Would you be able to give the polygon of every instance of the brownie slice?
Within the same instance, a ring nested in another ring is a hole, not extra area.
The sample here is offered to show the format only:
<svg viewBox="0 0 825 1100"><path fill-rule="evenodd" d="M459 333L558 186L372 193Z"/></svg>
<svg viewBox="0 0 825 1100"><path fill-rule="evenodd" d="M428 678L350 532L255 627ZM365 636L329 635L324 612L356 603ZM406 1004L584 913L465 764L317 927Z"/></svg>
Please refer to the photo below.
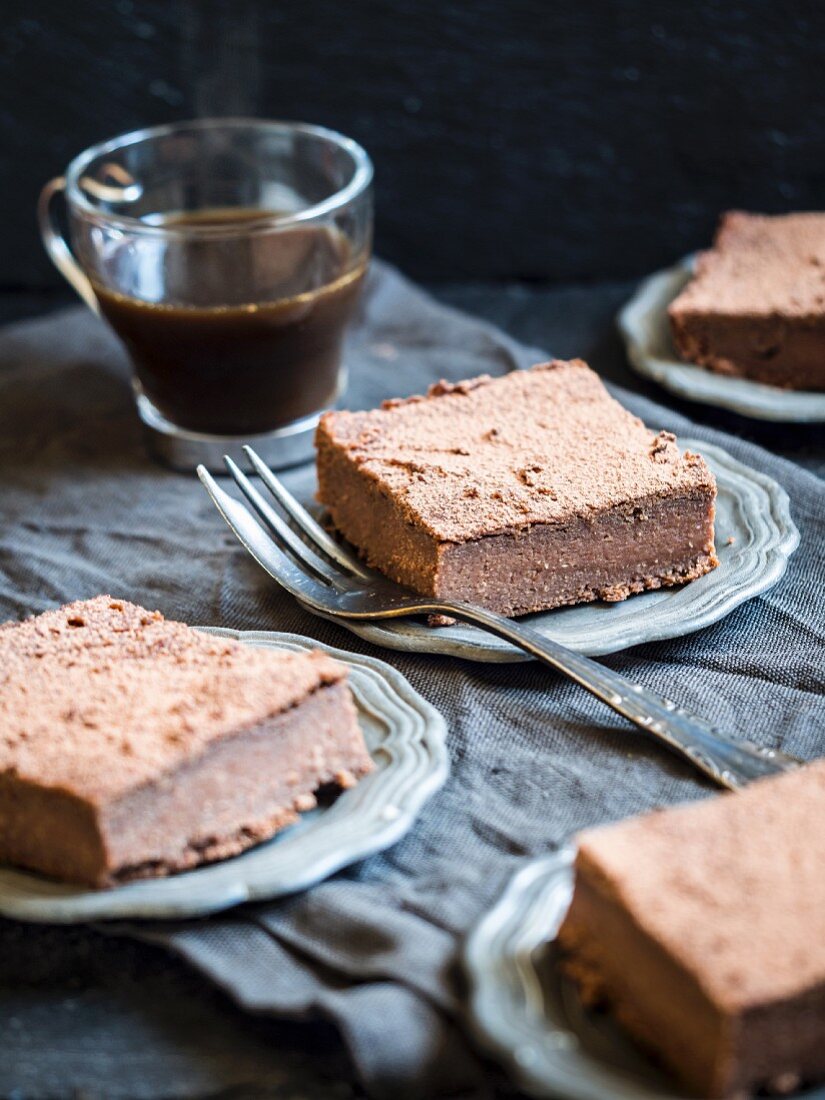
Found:
<svg viewBox="0 0 825 1100"><path fill-rule="evenodd" d="M456 384L438 383L425 396L390 402L368 413L332 412L323 416L316 435L319 499L328 509L333 523L373 567L424 595L472 602L511 616L596 599L617 601L633 593L694 580L717 565L714 546L715 481L701 457L680 452L671 433L652 433L608 394L597 375L585 363L556 361L494 379L487 376Z"/></svg>
<svg viewBox="0 0 825 1100"><path fill-rule="evenodd" d="M372 768L342 666L320 652L293 653L251 648L231 640L206 635L130 603L102 596L0 627L0 860L62 879L99 887L137 877L164 875L235 854L272 835L315 804L315 791L326 784L348 787Z"/></svg>
<svg viewBox="0 0 825 1100"><path fill-rule="evenodd" d="M821 762L706 801L654 813L580 835L573 901L558 936L569 970L588 1002L606 1002L629 1032L699 1095L713 1097L746 1096L763 1087L785 1092L825 1074L825 764Z"/></svg>
<svg viewBox="0 0 825 1100"><path fill-rule="evenodd" d="M675 346L685 359L720 373L739 376L779 387L815 391L825 389L825 213L799 213L772 217L733 212L722 217L712 249L699 256L694 278L668 308Z"/></svg>

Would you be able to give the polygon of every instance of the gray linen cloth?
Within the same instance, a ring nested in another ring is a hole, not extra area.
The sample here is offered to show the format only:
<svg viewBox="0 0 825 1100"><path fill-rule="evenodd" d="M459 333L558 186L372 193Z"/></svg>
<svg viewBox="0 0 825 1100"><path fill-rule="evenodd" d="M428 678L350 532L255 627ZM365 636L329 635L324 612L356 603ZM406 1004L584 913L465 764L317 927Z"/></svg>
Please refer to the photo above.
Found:
<svg viewBox="0 0 825 1100"><path fill-rule="evenodd" d="M462 1031L462 982L457 960L462 937L522 860L558 847L577 829L711 792L689 767L637 734L575 686L533 663L499 666L382 652L447 717L453 772L447 787L430 802L411 834L395 847L290 900L246 907L209 920L128 930L176 951L251 1011L296 1019L324 1017L337 1024L371 1096L439 1096L465 1089L481 1095L483 1069ZM356 652L378 652L342 629L309 616L260 571L235 542L194 477L164 471L146 458L131 401L123 353L110 333L90 314L77 309L7 329L0 338L0 618L16 618L77 598L108 591L195 624L295 631ZM777 588L696 636L646 645L606 659L611 666L673 696L733 732L808 758L825 753L825 716L822 704L825 558L825 486L817 477L748 443L704 428L649 401L620 391L617 395L648 423L713 441L779 481L787 489L803 541ZM501 372L543 357L481 322L438 305L391 270L376 263L348 349L351 377L348 405L367 407L387 396L421 392L433 380ZM306 489L312 473L305 469L287 477L293 489Z"/></svg>

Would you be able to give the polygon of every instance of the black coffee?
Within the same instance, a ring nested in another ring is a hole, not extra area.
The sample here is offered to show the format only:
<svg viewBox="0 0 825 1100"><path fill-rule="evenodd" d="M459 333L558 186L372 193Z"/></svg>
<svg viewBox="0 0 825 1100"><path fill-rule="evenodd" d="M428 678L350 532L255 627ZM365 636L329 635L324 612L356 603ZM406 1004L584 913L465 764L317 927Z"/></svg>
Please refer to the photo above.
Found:
<svg viewBox="0 0 825 1100"><path fill-rule="evenodd" d="M273 232L210 238L174 237L162 246L150 241L142 255L139 242L114 248L107 262L106 278L133 293L115 293L95 280L95 290L102 312L127 347L143 391L162 414L181 428L212 434L250 435L274 429L330 405L337 389L343 331L354 310L364 278L366 258L354 263L348 240L331 229L300 226ZM160 224L167 229L251 221L269 215L262 210L226 209L165 217Z"/></svg>

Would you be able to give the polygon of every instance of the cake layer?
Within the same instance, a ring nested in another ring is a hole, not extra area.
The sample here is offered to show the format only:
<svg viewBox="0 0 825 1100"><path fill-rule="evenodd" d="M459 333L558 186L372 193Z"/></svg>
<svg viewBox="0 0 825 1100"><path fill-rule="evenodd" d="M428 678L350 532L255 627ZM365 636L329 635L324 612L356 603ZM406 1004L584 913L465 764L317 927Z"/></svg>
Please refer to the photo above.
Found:
<svg viewBox="0 0 825 1100"><path fill-rule="evenodd" d="M321 653L280 653L205 635L124 602L101 596L0 630L0 860L96 887L139 875L164 874L233 854L273 834L314 804L314 791L325 784L349 785L372 768L346 682L346 669Z"/></svg>
<svg viewBox="0 0 825 1100"><path fill-rule="evenodd" d="M722 1096L716 1077L717 1069L727 1058L724 1018L695 979L654 940L647 936L622 906L599 887L597 873L590 871L583 856L578 864L574 900L558 937L565 954L562 967L578 986L584 1002L592 1007L606 1007L634 1038L681 1076L697 1096Z"/></svg>
<svg viewBox="0 0 825 1100"><path fill-rule="evenodd" d="M558 937L569 969L588 1002L606 1002L629 1031L700 1095L716 1097L748 1095L763 1087L784 1089L825 1075L825 913L825 828L825 763L821 762L779 777L761 781L740 792L649 815L583 834L579 839L574 897Z"/></svg>
<svg viewBox="0 0 825 1100"><path fill-rule="evenodd" d="M460 544L443 544L439 549L438 568L433 577L432 594L447 599L476 603L511 617L551 608L598 600L616 602L643 591L685 583L707 572L716 563L713 548L714 495L709 491L672 500L657 498L592 516L576 518L563 525L539 525L523 533L493 536ZM425 578L416 586L422 591Z"/></svg>
<svg viewBox="0 0 825 1100"><path fill-rule="evenodd" d="M323 418L317 434L319 494L335 525L371 564L395 580L426 595L471 601L510 616L593 599L621 600L632 593L691 580L716 565L713 533L716 483L700 456L680 453L672 434L654 434L610 397L597 377L583 362L556 362L496 379L482 378L455 385L439 384L426 396L363 413L330 413Z"/></svg>
<svg viewBox="0 0 825 1100"><path fill-rule="evenodd" d="M296 707L215 743L189 764L96 809L86 802L62 791L0 775L0 861L100 888L135 878L164 875L235 855L296 821L300 812L315 807L315 792L324 785L351 786L368 767L352 701L345 683L320 688Z"/></svg>
<svg viewBox="0 0 825 1100"><path fill-rule="evenodd" d="M808 390L825 390L825 214L794 214L771 217L732 212L723 217L711 250L699 256L694 278L670 306L669 313L675 345L685 359L721 373L738 376L781 387Z"/></svg>

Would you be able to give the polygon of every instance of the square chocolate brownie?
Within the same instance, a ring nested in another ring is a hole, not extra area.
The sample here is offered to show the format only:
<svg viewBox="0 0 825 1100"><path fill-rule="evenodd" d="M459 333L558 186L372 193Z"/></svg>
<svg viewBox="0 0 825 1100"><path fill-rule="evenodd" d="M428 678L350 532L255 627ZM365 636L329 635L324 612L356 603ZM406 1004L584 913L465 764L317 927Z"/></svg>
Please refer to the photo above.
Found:
<svg viewBox="0 0 825 1100"><path fill-rule="evenodd" d="M372 768L346 680L346 668L320 652L276 652L205 634L132 604L103 596L0 627L0 861L99 888L136 877L168 874L240 852L297 820L299 812L314 807L316 790L323 785L349 786Z"/></svg>
<svg viewBox="0 0 825 1100"><path fill-rule="evenodd" d="M396 581L426 595L474 603L511 616L597 599L616 601L635 593L693 580L717 565L714 546L715 480L701 456L681 452L670 432L653 433L609 395L597 375L582 361L555 361L498 378L482 377L455 384L438 383L425 396L389 402L369 412L328 412L317 431L318 498L328 509L333 523L370 564Z"/></svg>
<svg viewBox="0 0 825 1100"><path fill-rule="evenodd" d="M694 278L668 308L675 346L685 359L714 371L786 388L815 391L825 389L825 214L807 212L770 217L731 211L722 218L712 249L699 256Z"/></svg>
<svg viewBox="0 0 825 1100"><path fill-rule="evenodd" d="M727 794L583 833L579 838L573 901L558 936L567 968L589 1002L606 1004L634 1037L678 1075L694 1095L715 1097L750 1096L763 1088L784 1093L825 1074L825 764L821 761L778 777L760 781L734 794Z"/></svg>

